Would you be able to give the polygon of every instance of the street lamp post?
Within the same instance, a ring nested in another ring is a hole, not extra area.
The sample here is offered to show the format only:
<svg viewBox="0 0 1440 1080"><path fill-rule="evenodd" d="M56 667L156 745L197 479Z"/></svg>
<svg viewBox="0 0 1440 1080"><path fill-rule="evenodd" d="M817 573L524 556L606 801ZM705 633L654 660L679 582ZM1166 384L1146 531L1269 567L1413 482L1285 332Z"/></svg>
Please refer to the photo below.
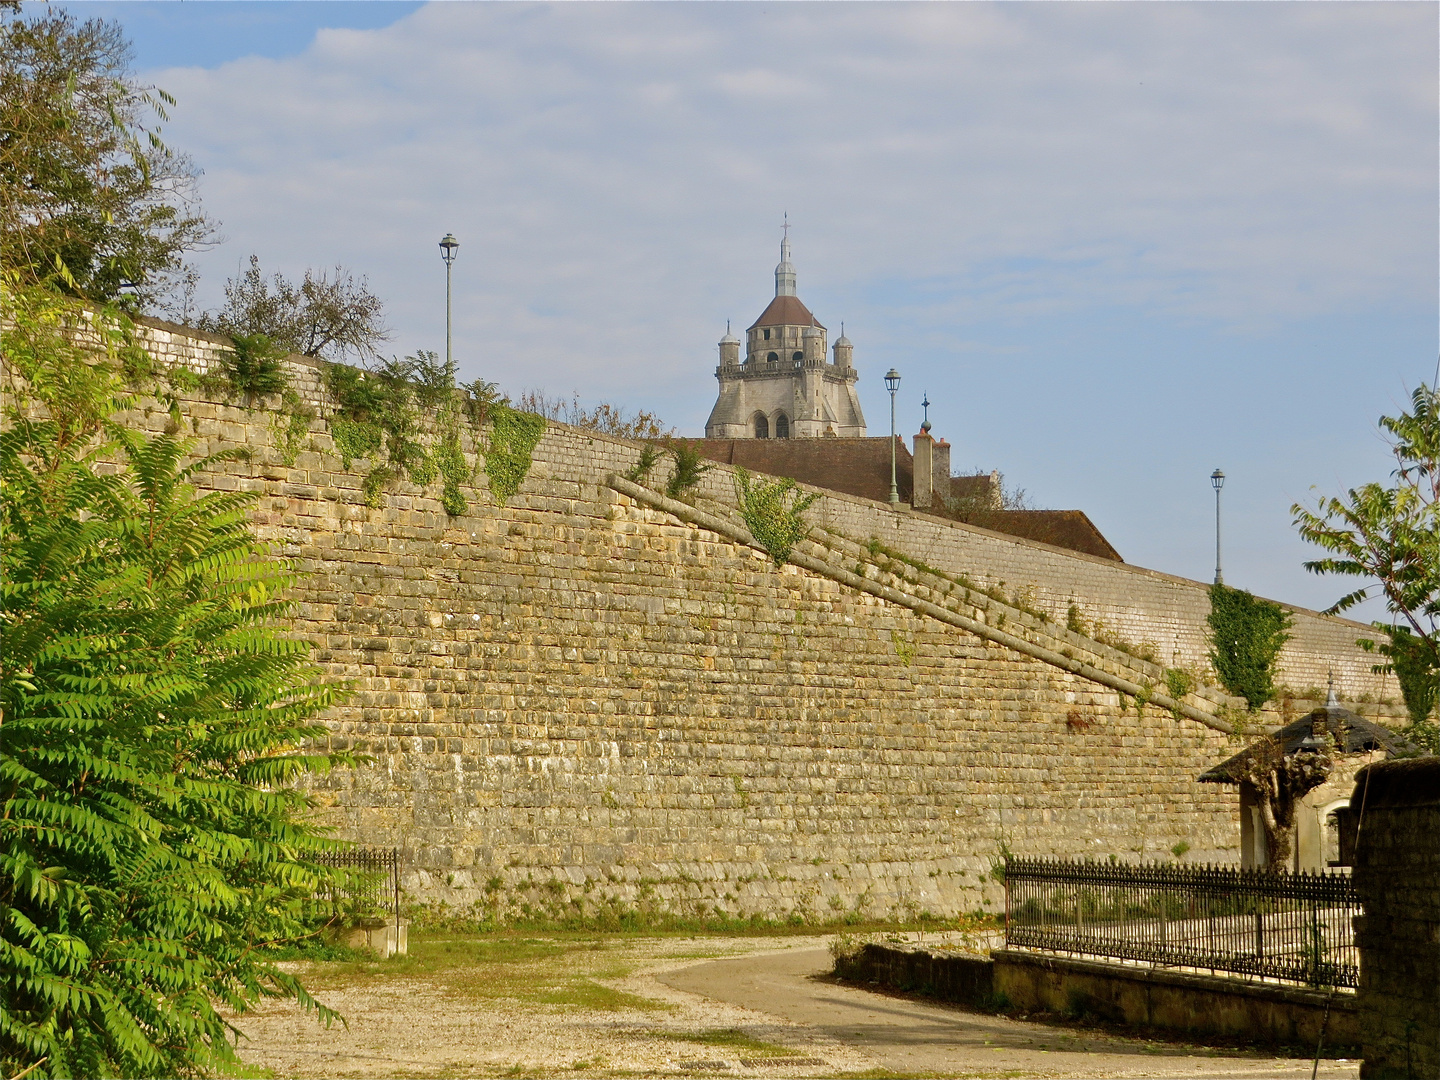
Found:
<svg viewBox="0 0 1440 1080"><path fill-rule="evenodd" d="M891 430L890 435L892 463L890 493L889 500L891 505L898 506L899 502L896 468L895 425L895 399L900 379L899 373L892 367L884 377L885 384L891 396Z"/></svg>
<svg viewBox="0 0 1440 1080"><path fill-rule="evenodd" d="M1216 495L1216 566L1214 582L1218 585L1223 583L1221 564L1221 528L1220 493L1225 481L1225 474L1217 467L1210 476L1211 483Z"/></svg>
<svg viewBox="0 0 1440 1080"><path fill-rule="evenodd" d="M451 269L458 253L459 242L448 232L439 243L446 268L446 354L448 371L453 371L452 338Z"/></svg>

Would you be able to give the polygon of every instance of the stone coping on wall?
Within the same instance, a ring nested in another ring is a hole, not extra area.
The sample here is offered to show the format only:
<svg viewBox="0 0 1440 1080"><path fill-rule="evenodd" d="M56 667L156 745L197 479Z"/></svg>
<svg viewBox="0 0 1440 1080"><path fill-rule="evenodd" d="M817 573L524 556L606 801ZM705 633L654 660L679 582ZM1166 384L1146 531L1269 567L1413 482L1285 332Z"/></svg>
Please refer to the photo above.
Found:
<svg viewBox="0 0 1440 1080"><path fill-rule="evenodd" d="M1371 809L1386 807L1418 807L1440 805L1440 757L1428 756L1379 762L1367 766L1358 773L1350 806Z"/></svg>

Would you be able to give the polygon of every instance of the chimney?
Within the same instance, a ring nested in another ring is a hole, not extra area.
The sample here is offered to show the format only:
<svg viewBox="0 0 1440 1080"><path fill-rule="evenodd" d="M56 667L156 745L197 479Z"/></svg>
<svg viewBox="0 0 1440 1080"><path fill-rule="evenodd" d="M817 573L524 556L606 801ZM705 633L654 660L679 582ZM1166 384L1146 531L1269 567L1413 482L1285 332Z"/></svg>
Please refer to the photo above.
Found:
<svg viewBox="0 0 1440 1080"><path fill-rule="evenodd" d="M942 506L952 497L951 474L951 447L947 440L941 439L936 443L933 454L931 471L933 496L934 501Z"/></svg>
<svg viewBox="0 0 1440 1080"><path fill-rule="evenodd" d="M935 443L929 432L923 430L914 436L913 463L912 506L916 508L929 508L932 504L932 478L934 474L934 459Z"/></svg>

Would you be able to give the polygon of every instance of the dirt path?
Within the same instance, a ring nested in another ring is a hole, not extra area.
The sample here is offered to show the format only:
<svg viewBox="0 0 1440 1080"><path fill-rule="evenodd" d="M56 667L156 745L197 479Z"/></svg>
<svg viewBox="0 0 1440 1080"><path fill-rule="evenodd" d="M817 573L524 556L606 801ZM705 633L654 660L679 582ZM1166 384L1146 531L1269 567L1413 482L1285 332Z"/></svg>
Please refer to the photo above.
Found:
<svg viewBox="0 0 1440 1080"><path fill-rule="evenodd" d="M1063 1030L881 995L816 979L830 964L826 938L413 938L410 957L382 962L292 965L319 999L344 1014L349 1026L325 1029L290 1003L272 1002L236 1021L249 1038L239 1048L244 1061L277 1077L372 1080L476 1077L583 1078L717 1076L756 1077L1097 1077L1308 1078L1310 1063L1225 1052L1214 1054ZM1333 1080L1358 1076L1355 1064L1322 1061L1320 1075Z"/></svg>
<svg viewBox="0 0 1440 1080"><path fill-rule="evenodd" d="M714 961L659 975L658 980L672 988L776 1016L863 1052L883 1068L902 1074L1101 1078L1160 1077L1309 1079L1312 1062L1227 1052L1211 1052L1086 1033L964 1011L871 992L815 978L831 969L827 950L813 949ZM1320 1077L1349 1078L1358 1076L1358 1062L1321 1061Z"/></svg>

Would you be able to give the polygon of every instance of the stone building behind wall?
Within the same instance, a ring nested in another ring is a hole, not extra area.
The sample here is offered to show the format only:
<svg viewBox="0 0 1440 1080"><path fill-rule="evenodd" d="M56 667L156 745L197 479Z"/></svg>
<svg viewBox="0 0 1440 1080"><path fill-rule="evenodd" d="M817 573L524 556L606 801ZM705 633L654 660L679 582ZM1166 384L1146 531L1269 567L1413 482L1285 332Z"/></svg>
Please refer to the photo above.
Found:
<svg viewBox="0 0 1440 1080"><path fill-rule="evenodd" d="M706 426L706 439L760 438L865 437L866 427L856 388L858 374L853 365L853 344L843 334L833 345L833 362L827 361L827 332L796 294L796 278L787 235L781 245L781 260L775 270L775 297L747 331L746 354L741 362L739 341L728 329L719 344L720 364L715 370L720 392Z"/></svg>

